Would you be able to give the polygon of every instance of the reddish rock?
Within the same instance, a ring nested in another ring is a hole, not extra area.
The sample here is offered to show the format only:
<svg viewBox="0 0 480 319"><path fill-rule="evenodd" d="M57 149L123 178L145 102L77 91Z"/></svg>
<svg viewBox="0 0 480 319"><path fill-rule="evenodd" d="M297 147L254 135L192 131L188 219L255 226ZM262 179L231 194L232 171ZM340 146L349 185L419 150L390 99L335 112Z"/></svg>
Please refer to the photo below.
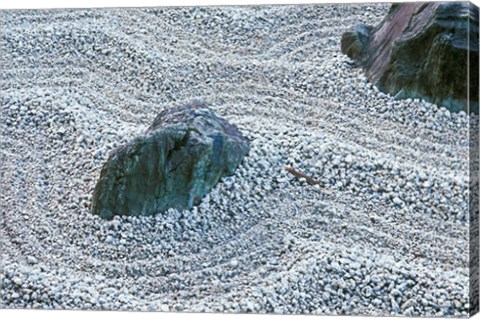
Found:
<svg viewBox="0 0 480 319"><path fill-rule="evenodd" d="M359 25L342 35L341 50L364 68L369 80L382 91L394 95L398 98L421 98L445 107L453 111L467 110L467 100L471 101L471 110L478 114L478 36L478 8L469 2L431 2L429 3L409 3L393 4L388 14L378 26L374 27Z"/></svg>

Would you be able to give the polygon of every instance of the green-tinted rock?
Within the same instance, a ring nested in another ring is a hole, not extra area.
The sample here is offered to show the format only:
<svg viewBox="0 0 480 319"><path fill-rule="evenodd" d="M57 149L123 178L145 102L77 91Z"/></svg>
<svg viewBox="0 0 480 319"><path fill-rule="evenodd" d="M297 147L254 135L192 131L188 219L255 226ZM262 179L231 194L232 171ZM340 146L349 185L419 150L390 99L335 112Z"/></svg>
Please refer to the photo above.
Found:
<svg viewBox="0 0 480 319"><path fill-rule="evenodd" d="M117 149L109 158L103 167L92 197L92 213L108 219L116 215L153 215L171 208L183 209L192 207L196 203L216 185L220 178L233 173L249 150L248 142L234 126L216 116L202 104L197 104L166 110L160 113L144 135Z"/></svg>

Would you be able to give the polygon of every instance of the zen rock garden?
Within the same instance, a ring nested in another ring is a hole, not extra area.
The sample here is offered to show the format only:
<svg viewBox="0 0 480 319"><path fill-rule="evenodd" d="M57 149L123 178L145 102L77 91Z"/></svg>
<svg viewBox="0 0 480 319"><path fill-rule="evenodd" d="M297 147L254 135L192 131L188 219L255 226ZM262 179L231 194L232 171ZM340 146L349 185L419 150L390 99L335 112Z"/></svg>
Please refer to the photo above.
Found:
<svg viewBox="0 0 480 319"><path fill-rule="evenodd" d="M181 108L168 109L160 113L144 135L113 152L103 169L92 199L92 212L104 218L111 218L115 215L153 215L171 208L183 209L190 208L214 187L221 177L231 175L248 152L248 142L234 126L216 116L199 101ZM341 46L343 52L364 68L369 80L382 90L400 98L421 98L447 107L452 111L467 111L468 101L472 102L471 109L478 109L478 73L472 72L470 82L466 81L469 67L478 69L478 12L473 5L466 3L407 3L392 5L385 19L376 27L361 24L342 35ZM300 172L287 168L294 175L310 178Z"/></svg>
<svg viewBox="0 0 480 319"><path fill-rule="evenodd" d="M465 2L437 3L366 3L306 5L33 10L2 10L0 45L2 49L1 114L0 269L0 308L135 311L253 313L315 315L468 317L478 303L470 296L470 226L476 222L471 212L472 172L472 145L478 145L478 89L478 73L467 71L478 66L478 8Z"/></svg>

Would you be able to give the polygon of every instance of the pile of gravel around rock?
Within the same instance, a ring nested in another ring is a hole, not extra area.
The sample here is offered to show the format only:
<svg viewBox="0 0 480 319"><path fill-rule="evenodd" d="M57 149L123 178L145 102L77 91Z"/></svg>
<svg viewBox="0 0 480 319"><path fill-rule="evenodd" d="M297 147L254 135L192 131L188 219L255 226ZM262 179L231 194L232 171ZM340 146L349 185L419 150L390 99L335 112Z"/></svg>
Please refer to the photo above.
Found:
<svg viewBox="0 0 480 319"><path fill-rule="evenodd" d="M416 100L397 101L375 89L340 51L340 34L357 23L378 24L389 8L383 4L289 6L13 11L1 12L1 103L0 281L0 308L93 309L167 311L202 311L319 314L466 316L469 308L468 291L468 123L479 119L464 113L453 114L435 105ZM195 97L205 100L216 113L234 123L251 142L249 155L231 178L223 178L199 206L187 211L170 210L154 217L117 217L108 222L90 213L90 200L101 167L112 150L144 132L160 110L189 103ZM288 165L319 182L313 186L285 172Z"/></svg>

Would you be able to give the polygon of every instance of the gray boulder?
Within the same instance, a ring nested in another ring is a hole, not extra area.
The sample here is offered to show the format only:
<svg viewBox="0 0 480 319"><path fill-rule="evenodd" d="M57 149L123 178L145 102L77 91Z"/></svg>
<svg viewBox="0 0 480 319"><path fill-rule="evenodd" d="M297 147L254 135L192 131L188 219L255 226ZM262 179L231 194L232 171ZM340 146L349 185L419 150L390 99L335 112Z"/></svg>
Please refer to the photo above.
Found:
<svg viewBox="0 0 480 319"><path fill-rule="evenodd" d="M199 203L202 197L210 191L223 176L232 175L249 150L249 143L235 127L216 115L202 103L196 102L186 106L164 110L156 118L144 135L119 148L112 153L102 169L92 197L92 213L109 220L115 215L154 215L170 208L185 209Z"/></svg>
<svg viewBox="0 0 480 319"><path fill-rule="evenodd" d="M479 35L479 15L477 6L467 2L416 2L410 3L393 4L388 14L378 26L374 27L359 25L343 34L341 44L342 52L350 57L359 65L363 67L370 82L374 84L382 91L393 95L397 98L420 98L446 107L452 111L469 111L478 113ZM468 102L470 102L470 110L468 110Z"/></svg>

